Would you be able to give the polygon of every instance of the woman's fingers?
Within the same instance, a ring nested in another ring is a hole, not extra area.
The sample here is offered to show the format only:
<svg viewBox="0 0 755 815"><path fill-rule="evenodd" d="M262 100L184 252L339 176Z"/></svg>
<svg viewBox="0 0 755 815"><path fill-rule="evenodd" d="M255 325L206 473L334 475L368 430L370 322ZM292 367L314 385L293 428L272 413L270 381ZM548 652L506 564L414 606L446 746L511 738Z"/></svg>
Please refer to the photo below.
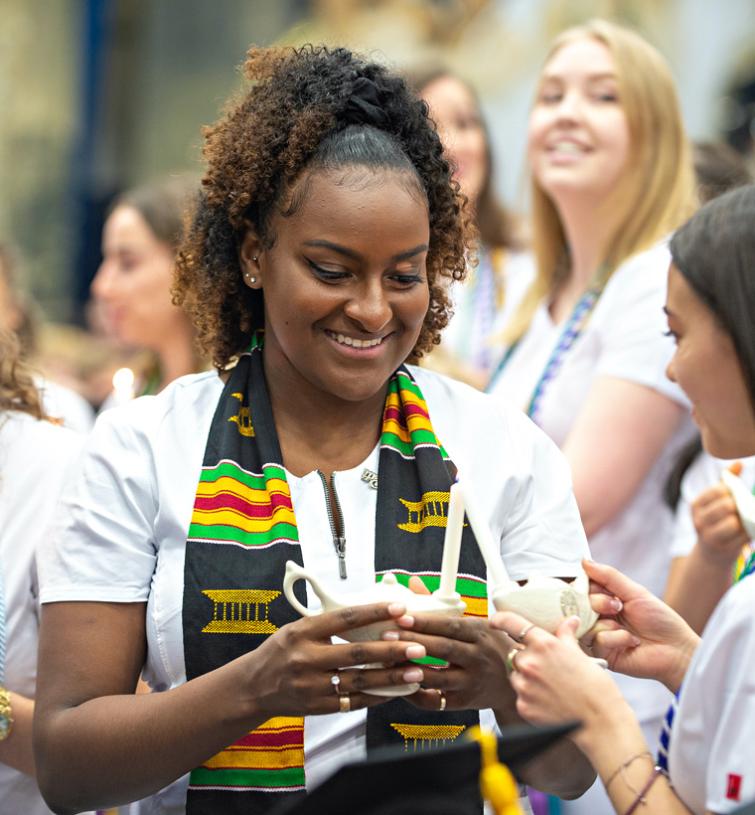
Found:
<svg viewBox="0 0 755 815"><path fill-rule="evenodd" d="M431 593L430 591L419 576L414 575L409 578L408 586L414 593L419 594L429 595Z"/></svg>
<svg viewBox="0 0 755 815"><path fill-rule="evenodd" d="M379 603L353 606L312 616L303 621L314 638L326 639L332 636L338 636L345 632L373 624L380 624L396 620L406 613L405 605L396 603L392 604Z"/></svg>
<svg viewBox="0 0 755 815"><path fill-rule="evenodd" d="M607 593L616 597L625 603L629 600L647 593L645 589L637 583L633 581L616 569L610 566L587 560L582 560L583 566L589 578L604 587Z"/></svg>
<svg viewBox="0 0 755 815"><path fill-rule="evenodd" d="M415 630L400 632L401 641L410 641L424 647L429 655L437 659L441 659L451 664L466 666L474 662L477 648L473 643L447 637L420 633Z"/></svg>
<svg viewBox="0 0 755 815"><path fill-rule="evenodd" d="M635 648L640 644L640 640L630 632L625 629L618 628L613 630L605 630L600 631L594 636L591 644L594 655L604 657L608 654L621 650Z"/></svg>
<svg viewBox="0 0 755 815"><path fill-rule="evenodd" d="M387 666L400 665L411 660L424 658L428 652L424 645L414 639L403 641L372 641L341 644L322 644L310 656L310 662L317 670L334 670L367 664L380 663Z"/></svg>
<svg viewBox="0 0 755 815"><path fill-rule="evenodd" d="M486 621L478 618L425 613L413 615L404 614L397 619L398 626L405 631L401 636L408 631L411 637L415 633L426 634L469 643L476 643L486 627Z"/></svg>
<svg viewBox="0 0 755 815"><path fill-rule="evenodd" d="M534 634L536 630L543 631L522 616L513 612L498 612L490 618L490 626L495 629L503 631L516 642L521 643Z"/></svg>
<svg viewBox="0 0 755 815"><path fill-rule="evenodd" d="M612 617L620 613L623 608L623 604L620 599L610 594L602 593L591 593L589 597L592 609L602 617Z"/></svg>

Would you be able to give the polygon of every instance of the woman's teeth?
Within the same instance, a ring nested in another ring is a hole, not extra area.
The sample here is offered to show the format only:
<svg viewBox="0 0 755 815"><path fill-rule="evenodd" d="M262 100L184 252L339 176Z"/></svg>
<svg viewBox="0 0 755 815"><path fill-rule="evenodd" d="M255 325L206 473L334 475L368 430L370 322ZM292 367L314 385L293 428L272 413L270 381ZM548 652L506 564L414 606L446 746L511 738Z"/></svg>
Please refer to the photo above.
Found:
<svg viewBox="0 0 755 815"><path fill-rule="evenodd" d="M362 340L341 334L328 331L328 335L337 342L344 345L360 349L372 348L382 343L383 338L378 338L371 340Z"/></svg>

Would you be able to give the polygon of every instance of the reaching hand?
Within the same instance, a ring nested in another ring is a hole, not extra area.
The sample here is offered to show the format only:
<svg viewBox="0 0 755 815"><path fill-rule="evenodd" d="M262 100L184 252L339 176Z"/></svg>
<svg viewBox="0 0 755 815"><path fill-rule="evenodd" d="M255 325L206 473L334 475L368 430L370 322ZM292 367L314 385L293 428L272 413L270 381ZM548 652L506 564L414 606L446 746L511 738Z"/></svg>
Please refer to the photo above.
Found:
<svg viewBox="0 0 755 815"><path fill-rule="evenodd" d="M619 691L607 672L584 654L575 636L580 620L575 617L566 618L554 636L540 627L529 625L525 618L512 612L498 612L490 620L490 627L502 630L521 643L523 647L514 654L511 663L513 669L510 678L511 684L517 695L517 710L522 717L533 723L550 723L573 720L591 721L601 719L596 709L600 706L621 706L623 700ZM519 637L526 630L524 638Z"/></svg>
<svg viewBox="0 0 755 815"><path fill-rule="evenodd" d="M697 533L698 543L707 559L722 562L728 566L735 563L743 547L750 541L741 522L734 499L728 489L720 482L699 495L692 504L691 509L693 522ZM741 462L734 462L728 469L736 475L741 474L742 466Z"/></svg>
<svg viewBox="0 0 755 815"><path fill-rule="evenodd" d="M592 605L603 616L583 640L592 646L594 655L606 658L611 669L628 675L656 679L662 682L674 692L678 689L691 658L699 643L699 638L680 616L653 594L612 567L584 560L584 568L593 583L591 594ZM621 610L612 610L610 600L615 598L621 602Z"/></svg>

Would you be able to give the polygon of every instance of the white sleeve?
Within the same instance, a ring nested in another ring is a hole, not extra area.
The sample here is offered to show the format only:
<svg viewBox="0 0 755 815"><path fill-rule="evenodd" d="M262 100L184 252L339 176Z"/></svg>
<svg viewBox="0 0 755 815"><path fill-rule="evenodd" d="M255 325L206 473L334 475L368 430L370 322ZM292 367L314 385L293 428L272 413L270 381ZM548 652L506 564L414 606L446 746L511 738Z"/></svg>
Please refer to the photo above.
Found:
<svg viewBox="0 0 755 815"><path fill-rule="evenodd" d="M722 601L708 625L698 656L685 680L699 704L692 714L700 719L695 723L707 737L709 759L705 771L706 809L718 813L730 812L755 797L755 629L752 623L755 612L755 583L747 577L742 583L732 588Z"/></svg>
<svg viewBox="0 0 755 815"><path fill-rule="evenodd" d="M587 541L572 489L571 471L565 457L548 436L520 411L512 409L504 418L519 478L508 482L502 493L496 514L502 521L502 551L504 562L511 578L517 580L524 579L535 573L543 573L554 576L574 576L581 567L581 559L590 557Z"/></svg>
<svg viewBox="0 0 755 815"><path fill-rule="evenodd" d="M86 446L78 468L64 492L45 556L39 560L41 602L69 601L142 602L147 600L156 559L156 551L153 530L157 508L154 461L147 434L138 429L138 418L143 410L126 407L111 410L99 417Z"/></svg>
<svg viewBox="0 0 755 815"><path fill-rule="evenodd" d="M609 297L613 307L605 312L605 324L601 331L603 345L596 374L632 381L650 388L685 406L689 403L681 390L666 377L666 368L674 352L673 340L665 334L667 327L663 309L665 303L667 274L671 256L665 246L658 246L630 259L619 268L606 286L603 297Z"/></svg>

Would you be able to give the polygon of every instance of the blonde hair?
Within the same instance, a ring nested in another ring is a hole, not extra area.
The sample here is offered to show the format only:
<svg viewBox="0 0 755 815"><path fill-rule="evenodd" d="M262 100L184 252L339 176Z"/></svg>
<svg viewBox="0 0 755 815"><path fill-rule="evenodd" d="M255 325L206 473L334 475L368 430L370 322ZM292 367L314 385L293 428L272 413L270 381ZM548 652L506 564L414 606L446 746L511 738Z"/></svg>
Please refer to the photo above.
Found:
<svg viewBox="0 0 755 815"><path fill-rule="evenodd" d="M696 208L696 186L690 145L685 133L674 83L667 64L658 51L633 31L604 20L592 20L582 25L568 29L556 38L546 57L545 64L564 46L580 39L594 39L610 51L615 64L620 103L625 113L629 130L630 152L625 171L608 203L616 223L603 252L600 283L604 283L623 261L665 237L688 218ZM561 220L553 202L533 177L531 181L533 247L537 268L536 278L503 334L506 344L512 344L524 335L540 302L554 290L568 274L568 248Z"/></svg>
<svg viewBox="0 0 755 815"><path fill-rule="evenodd" d="M40 395L31 373L21 358L19 341L15 334L5 329L0 329L0 415L6 411L19 411L27 413L38 419L45 419L49 418L46 414L42 405Z"/></svg>

